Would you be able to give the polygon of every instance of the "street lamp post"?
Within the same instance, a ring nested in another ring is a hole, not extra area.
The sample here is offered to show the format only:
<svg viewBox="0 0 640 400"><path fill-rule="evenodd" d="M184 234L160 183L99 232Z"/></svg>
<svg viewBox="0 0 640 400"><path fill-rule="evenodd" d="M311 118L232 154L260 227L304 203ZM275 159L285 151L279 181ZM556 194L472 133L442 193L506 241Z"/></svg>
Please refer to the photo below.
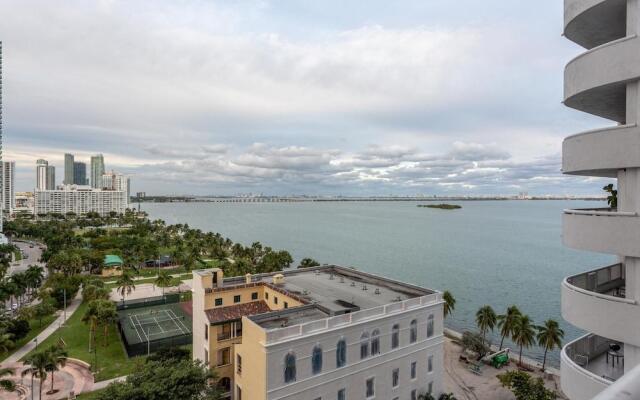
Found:
<svg viewBox="0 0 640 400"><path fill-rule="evenodd" d="M34 340L35 344L35 348L37 351L38 345L38 339L37 336Z"/></svg>

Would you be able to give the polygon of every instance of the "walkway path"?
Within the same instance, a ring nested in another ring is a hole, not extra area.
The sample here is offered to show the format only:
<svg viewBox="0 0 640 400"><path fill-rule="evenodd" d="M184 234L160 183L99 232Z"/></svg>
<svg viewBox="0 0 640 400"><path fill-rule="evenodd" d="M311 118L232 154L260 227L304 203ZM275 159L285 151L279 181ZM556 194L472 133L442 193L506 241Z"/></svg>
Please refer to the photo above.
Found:
<svg viewBox="0 0 640 400"><path fill-rule="evenodd" d="M7 365L15 363L35 348L34 340L31 340L3 361L1 365ZM53 322L36 337L38 343L41 343L50 336L61 326L64 321L65 315L64 311L60 311L60 313L56 320ZM78 308L82 301L82 295L80 290L68 306L66 310L66 317L68 320Z"/></svg>
<svg viewBox="0 0 640 400"><path fill-rule="evenodd" d="M108 380L100 381L94 383L91 389L83 392L91 392L99 390L106 388L109 384L116 382L124 381L125 380L127 376L121 376Z"/></svg>

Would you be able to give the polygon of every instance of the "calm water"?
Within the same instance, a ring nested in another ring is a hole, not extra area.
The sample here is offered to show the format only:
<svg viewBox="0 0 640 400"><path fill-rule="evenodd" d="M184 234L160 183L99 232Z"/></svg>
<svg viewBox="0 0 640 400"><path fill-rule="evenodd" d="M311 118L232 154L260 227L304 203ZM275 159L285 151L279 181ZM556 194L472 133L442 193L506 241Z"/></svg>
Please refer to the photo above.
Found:
<svg viewBox="0 0 640 400"><path fill-rule="evenodd" d="M449 211L416 207L415 202L245 203L201 203L141 204L153 219L162 219L169 223L186 223L201 230L218 232L245 245L258 241L277 249L287 249L296 260L309 256L321 262L348 266L432 288L451 290L457 300L456 311L446 322L449 327L461 330L475 327L474 314L481 305L489 304L500 314L508 305L516 304L538 324L549 317L561 321L568 340L577 337L581 332L563 321L560 314L560 284L563 277L611 262L614 257L601 254L575 251L561 246L561 211L566 208L590 207L599 206L593 202L567 201L477 201L455 203L464 206L461 210ZM528 355L541 360L542 352L532 348ZM552 364L559 365L559 353L551 354Z"/></svg>

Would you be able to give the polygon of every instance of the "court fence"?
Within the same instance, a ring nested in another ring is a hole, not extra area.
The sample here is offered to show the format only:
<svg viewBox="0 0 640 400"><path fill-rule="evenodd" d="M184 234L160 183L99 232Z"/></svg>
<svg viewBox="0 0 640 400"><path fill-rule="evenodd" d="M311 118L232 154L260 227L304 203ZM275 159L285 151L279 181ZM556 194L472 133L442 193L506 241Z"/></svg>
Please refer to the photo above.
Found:
<svg viewBox="0 0 640 400"><path fill-rule="evenodd" d="M148 307L165 304L171 304L180 302L181 293L173 293L162 296L158 296L138 299L126 300L124 302L120 301L116 304L116 309L119 311L127 309L131 309Z"/></svg>

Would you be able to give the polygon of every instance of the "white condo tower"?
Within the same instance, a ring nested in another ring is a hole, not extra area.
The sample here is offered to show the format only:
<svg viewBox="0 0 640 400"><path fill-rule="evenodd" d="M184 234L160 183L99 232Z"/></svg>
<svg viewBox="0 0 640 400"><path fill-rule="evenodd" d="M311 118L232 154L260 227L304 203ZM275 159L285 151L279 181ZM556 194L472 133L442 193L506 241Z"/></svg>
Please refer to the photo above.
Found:
<svg viewBox="0 0 640 400"><path fill-rule="evenodd" d="M565 0L564 36L588 50L568 63L565 69L564 102L566 106L612 121L612 126L567 137L563 144L563 173L574 175L615 178L618 192L616 208L578 210L565 210L563 217L563 242L567 247L617 255L617 263L566 278L562 284L562 314L565 320L590 333L564 346L561 356L562 389L571 400L592 399L602 391L601 398L613 398L610 393L629 382L629 378L640 371L640 332L640 128L638 124L640 117L640 0Z"/></svg>

